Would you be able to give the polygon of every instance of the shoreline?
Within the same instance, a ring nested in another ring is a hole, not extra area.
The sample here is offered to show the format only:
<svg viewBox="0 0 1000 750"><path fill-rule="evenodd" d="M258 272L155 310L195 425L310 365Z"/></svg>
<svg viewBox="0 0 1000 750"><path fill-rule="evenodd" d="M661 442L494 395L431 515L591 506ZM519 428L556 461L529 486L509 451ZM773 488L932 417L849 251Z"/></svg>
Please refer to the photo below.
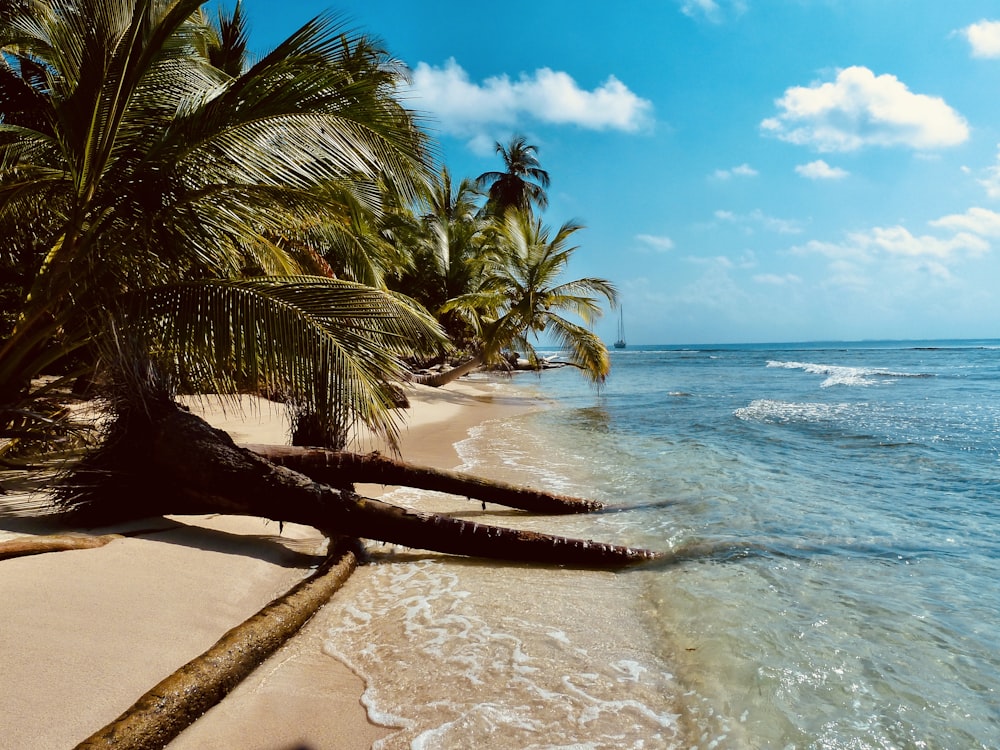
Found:
<svg viewBox="0 0 1000 750"><path fill-rule="evenodd" d="M109 530L143 534L119 539L102 548L10 559L0 565L0 595L8 612L0 631L0 646L7 657L0 689L0 713L4 718L0 744L25 749L73 746L116 717L152 685L212 645L221 635L308 574L323 538L312 529L287 523L279 537L277 524L256 518L214 517L154 519ZM341 662L322 651L323 632L314 619L224 699L167 746L176 750L210 747L364 749L393 730L370 723L360 698L365 684ZM539 408L540 402L526 395L499 394L491 381L462 381L443 389L407 388L412 402L400 435L400 455L409 462L451 469L461 463L454 446L477 424ZM288 443L283 412L266 404L244 413L213 408L207 416L212 424L230 432L237 442ZM46 532L44 519L0 518L0 536ZM359 484L360 493L377 497L385 488ZM336 594L327 606L337 607ZM366 575L363 567L352 577Z"/></svg>

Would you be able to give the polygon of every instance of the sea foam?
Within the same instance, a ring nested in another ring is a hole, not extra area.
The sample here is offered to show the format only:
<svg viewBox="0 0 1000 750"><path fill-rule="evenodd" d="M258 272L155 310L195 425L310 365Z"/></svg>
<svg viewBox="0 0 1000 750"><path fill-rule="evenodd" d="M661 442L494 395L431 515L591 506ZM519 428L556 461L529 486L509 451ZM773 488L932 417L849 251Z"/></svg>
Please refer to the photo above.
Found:
<svg viewBox="0 0 1000 750"><path fill-rule="evenodd" d="M865 386L881 383L889 383L902 378L912 378L933 377L925 373L910 373L867 367L858 367L787 361L769 360L766 366L770 368L795 369L802 370L808 374L823 375L827 378L822 382L822 387L843 386Z"/></svg>

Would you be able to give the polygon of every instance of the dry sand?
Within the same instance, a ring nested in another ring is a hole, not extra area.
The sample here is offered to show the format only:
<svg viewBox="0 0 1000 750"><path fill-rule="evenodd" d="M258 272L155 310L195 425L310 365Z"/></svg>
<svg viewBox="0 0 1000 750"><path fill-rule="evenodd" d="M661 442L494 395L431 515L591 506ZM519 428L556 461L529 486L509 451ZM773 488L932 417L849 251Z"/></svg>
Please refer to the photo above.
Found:
<svg viewBox="0 0 1000 750"><path fill-rule="evenodd" d="M316 562L322 539L311 528L287 524L279 537L277 524L262 519L216 516L155 519L107 531L142 532L97 549L53 553L0 561L0 659L0 750L52 750L72 747L115 718L155 683L210 647L222 635L303 578ZM360 701L363 682L322 650L323 633L309 624L226 698L168 745L171 750L219 749L262 750L362 750L388 732L369 722ZM478 423L536 407L530 399L502 395L489 383L460 382L443 389L414 388L401 443L402 457L410 462L452 468L459 462L453 447ZM247 401L245 410L202 405L208 420L244 443L287 443L287 425L281 410ZM24 533L48 533L44 522L0 517L0 540ZM376 494L381 488L359 487L364 494ZM335 595L327 607L338 606Z"/></svg>

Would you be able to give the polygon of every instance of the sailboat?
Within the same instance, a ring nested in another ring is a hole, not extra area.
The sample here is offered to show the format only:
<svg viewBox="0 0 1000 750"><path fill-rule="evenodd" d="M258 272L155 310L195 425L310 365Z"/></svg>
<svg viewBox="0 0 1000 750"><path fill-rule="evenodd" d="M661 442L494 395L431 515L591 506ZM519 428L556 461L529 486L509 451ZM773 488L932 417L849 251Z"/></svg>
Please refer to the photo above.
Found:
<svg viewBox="0 0 1000 750"><path fill-rule="evenodd" d="M627 346L625 338L623 319L623 311L621 308L618 326L618 337L614 344L614 348L619 349L623 349Z"/></svg>

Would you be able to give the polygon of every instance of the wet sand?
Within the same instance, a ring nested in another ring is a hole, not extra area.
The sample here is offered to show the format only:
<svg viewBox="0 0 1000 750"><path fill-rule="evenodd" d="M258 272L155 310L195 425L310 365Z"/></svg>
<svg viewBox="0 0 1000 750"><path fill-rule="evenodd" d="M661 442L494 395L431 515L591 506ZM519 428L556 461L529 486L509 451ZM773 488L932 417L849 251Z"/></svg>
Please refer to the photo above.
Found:
<svg viewBox="0 0 1000 750"><path fill-rule="evenodd" d="M276 523L254 518L215 516L159 518L106 530L133 534L98 549L53 553L0 561L0 596L5 614L0 619L0 651L5 657L0 678L0 746L27 750L72 747L118 716L154 684L213 645L218 638L306 576L317 562L323 539L311 528L286 523L280 535ZM362 750L388 732L369 721L360 700L364 684L345 666L322 651L323 633L310 623L220 703L168 745L174 750L206 748ZM459 462L453 447L476 424L537 407L530 399L502 395L490 383L461 382L439 390L416 388L410 391L411 406L401 437L401 456L411 462L453 469ZM209 420L243 443L287 443L287 425L282 410L250 403L245 410L199 405ZM0 517L0 539L49 531L43 521ZM382 487L360 486L362 494L379 495ZM336 595L326 607L337 607Z"/></svg>

